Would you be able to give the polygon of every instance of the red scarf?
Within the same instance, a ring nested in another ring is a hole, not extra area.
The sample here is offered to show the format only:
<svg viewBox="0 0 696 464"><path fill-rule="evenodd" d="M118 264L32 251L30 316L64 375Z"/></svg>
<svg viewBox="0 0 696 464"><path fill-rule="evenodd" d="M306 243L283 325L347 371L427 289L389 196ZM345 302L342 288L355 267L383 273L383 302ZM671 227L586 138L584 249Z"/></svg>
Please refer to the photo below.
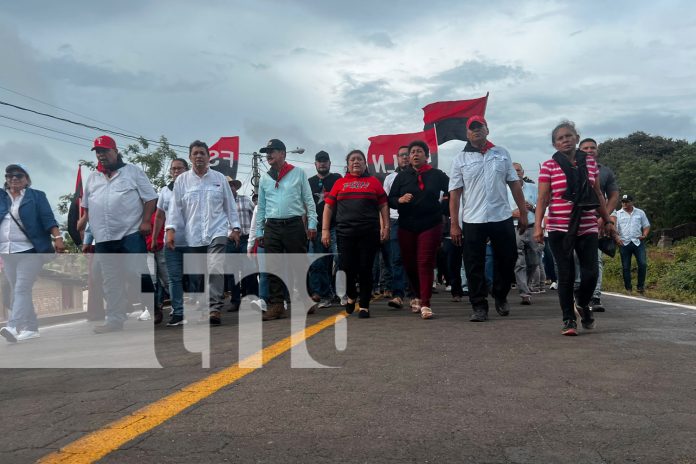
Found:
<svg viewBox="0 0 696 464"><path fill-rule="evenodd" d="M489 149L494 147L495 145L489 141L487 140L484 146L479 150L481 154L485 154Z"/></svg>
<svg viewBox="0 0 696 464"><path fill-rule="evenodd" d="M422 191L425 187L424 182L423 184L422 174L434 168L429 164L424 164L424 165L417 169L416 170L418 177L417 177L419 189Z"/></svg>
<svg viewBox="0 0 696 464"><path fill-rule="evenodd" d="M286 162L282 167L279 172L276 179L275 186L276 190L279 186L279 183L285 175L287 175L294 167L294 166Z"/></svg>

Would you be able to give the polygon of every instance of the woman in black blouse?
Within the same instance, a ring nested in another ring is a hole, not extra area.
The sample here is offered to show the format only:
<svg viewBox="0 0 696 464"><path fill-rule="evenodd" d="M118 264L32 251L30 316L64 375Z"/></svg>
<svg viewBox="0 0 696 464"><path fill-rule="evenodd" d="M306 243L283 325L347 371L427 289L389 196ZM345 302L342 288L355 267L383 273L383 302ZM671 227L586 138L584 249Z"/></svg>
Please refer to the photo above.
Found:
<svg viewBox="0 0 696 464"><path fill-rule="evenodd" d="M421 314L422 319L431 319L433 315L430 305L434 267L435 269L437 252L441 242L442 218L439 201L442 193L447 193L449 180L446 174L428 164L429 148L425 142L416 139L409 146L410 166L401 171L395 179L389 194L389 206L398 210L399 216L398 223L399 227L398 236L404 267L408 276L411 288L415 296L411 303L412 312Z"/></svg>

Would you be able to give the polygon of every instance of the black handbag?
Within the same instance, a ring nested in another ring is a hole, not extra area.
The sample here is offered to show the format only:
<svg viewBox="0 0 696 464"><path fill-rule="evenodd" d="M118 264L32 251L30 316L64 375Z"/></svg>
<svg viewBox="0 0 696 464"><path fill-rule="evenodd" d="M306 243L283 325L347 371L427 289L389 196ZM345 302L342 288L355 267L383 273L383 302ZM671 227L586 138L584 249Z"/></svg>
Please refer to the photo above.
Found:
<svg viewBox="0 0 696 464"><path fill-rule="evenodd" d="M600 251L609 256L613 258L616 253L616 244L612 237L603 237L598 240L598 247Z"/></svg>

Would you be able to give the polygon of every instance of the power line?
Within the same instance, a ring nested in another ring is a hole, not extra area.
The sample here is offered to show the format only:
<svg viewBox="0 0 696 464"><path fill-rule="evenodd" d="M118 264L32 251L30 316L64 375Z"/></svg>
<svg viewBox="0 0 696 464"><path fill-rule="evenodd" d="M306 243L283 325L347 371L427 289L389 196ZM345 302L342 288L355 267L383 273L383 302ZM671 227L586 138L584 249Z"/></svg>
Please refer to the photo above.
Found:
<svg viewBox="0 0 696 464"><path fill-rule="evenodd" d="M144 140L151 143L162 144L162 142L143 137L135 136L119 132L90 125L49 114L16 105L0 100L0 105L11 107L20 110L47 117L90 129L99 131L135 140ZM188 149L190 147L176 144L169 144L170 146Z"/></svg>
<svg viewBox="0 0 696 464"><path fill-rule="evenodd" d="M92 121L107 125L126 132L136 135L135 132L131 131L103 121L98 120L82 114L74 112L58 106L49 103L41 100L34 97L29 96L14 90L5 87L0 85L0 89L4 90L23 97L40 103L45 105L74 115L79 116Z"/></svg>
<svg viewBox="0 0 696 464"><path fill-rule="evenodd" d="M83 140L90 142L92 142L92 139L54 129L40 125L32 123L22 120L3 115L0 115L0 118L8 119L17 122L31 126L54 132Z"/></svg>
<svg viewBox="0 0 696 464"><path fill-rule="evenodd" d="M0 127L4 127L18 131L47 138L79 146L85 148L89 148L89 146L85 145L75 142L62 139L39 133L18 128L0 123Z"/></svg>

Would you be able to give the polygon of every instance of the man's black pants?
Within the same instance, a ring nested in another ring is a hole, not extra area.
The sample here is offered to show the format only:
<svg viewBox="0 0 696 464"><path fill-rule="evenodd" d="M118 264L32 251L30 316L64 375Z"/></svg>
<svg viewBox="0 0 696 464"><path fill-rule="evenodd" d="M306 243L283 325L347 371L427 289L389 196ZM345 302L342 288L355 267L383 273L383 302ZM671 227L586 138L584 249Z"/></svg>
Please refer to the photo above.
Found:
<svg viewBox="0 0 696 464"><path fill-rule="evenodd" d="M270 219L266 220L264 233L264 254L298 253L307 254L307 237L304 224L301 217L286 219ZM274 304L283 303L284 299L284 294L283 290L284 284L281 278L272 273L269 273L269 303ZM300 285L305 285L306 275L299 276L291 269L289 269L285 276L289 294L292 295L293 287L300 288Z"/></svg>
<svg viewBox="0 0 696 464"><path fill-rule="evenodd" d="M486 283L485 272L486 244L489 238L493 249L494 271L492 294L496 300L505 301L514 280L514 268L517 258L517 250L514 225L511 217L505 221L481 223L463 223L462 232L462 239L464 263L468 284L470 302L474 310L488 311L488 303L487 299L488 287Z"/></svg>

